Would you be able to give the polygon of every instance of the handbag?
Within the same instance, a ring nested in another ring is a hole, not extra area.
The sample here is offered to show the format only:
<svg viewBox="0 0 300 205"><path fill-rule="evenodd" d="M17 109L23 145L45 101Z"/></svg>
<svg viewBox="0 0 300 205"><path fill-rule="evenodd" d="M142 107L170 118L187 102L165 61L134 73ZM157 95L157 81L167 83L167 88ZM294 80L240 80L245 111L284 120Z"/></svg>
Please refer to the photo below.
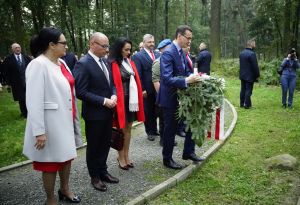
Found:
<svg viewBox="0 0 300 205"><path fill-rule="evenodd" d="M283 69L281 66L277 69L277 73L280 75L282 75Z"/></svg>
<svg viewBox="0 0 300 205"><path fill-rule="evenodd" d="M124 135L122 131L120 129L112 128L111 146L114 149L118 151L123 149L124 139Z"/></svg>

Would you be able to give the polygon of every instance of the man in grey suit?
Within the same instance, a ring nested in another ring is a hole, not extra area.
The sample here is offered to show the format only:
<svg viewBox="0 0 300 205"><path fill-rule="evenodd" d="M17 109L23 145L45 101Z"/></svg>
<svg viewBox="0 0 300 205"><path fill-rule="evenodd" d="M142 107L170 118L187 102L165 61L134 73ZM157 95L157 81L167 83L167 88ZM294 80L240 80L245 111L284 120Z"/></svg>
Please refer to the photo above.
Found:
<svg viewBox="0 0 300 205"><path fill-rule="evenodd" d="M117 183L120 181L108 173L106 163L110 147L112 131L112 121L113 109L116 105L117 100L116 93L112 78L111 70L104 57L107 53L109 46L109 42L107 36L102 33L96 32L90 37L89 44L90 49L87 54L78 61L75 66L73 71L75 78L76 94L78 98L82 100L82 116L85 121L85 127L87 143L86 157L87 165L92 184L94 188L100 191L106 191L107 189L105 182L112 183Z"/></svg>

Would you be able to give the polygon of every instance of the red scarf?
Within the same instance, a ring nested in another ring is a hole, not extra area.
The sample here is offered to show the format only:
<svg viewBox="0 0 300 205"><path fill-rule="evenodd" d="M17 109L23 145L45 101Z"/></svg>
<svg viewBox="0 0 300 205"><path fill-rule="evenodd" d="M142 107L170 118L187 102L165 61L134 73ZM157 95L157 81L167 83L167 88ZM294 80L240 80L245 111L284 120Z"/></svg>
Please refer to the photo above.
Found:
<svg viewBox="0 0 300 205"><path fill-rule="evenodd" d="M125 114L124 95L123 88L120 70L119 66L116 61L112 62L112 72L114 83L116 88L117 98L116 114L114 117L113 122L113 126L121 129L126 127L125 126L126 122L125 121ZM140 121L144 122L145 119L144 114L144 108L143 101L142 88L139 76L135 65L133 61L129 60L132 68L135 74L135 80L137 85L138 91L138 98L139 110L136 114L137 120Z"/></svg>

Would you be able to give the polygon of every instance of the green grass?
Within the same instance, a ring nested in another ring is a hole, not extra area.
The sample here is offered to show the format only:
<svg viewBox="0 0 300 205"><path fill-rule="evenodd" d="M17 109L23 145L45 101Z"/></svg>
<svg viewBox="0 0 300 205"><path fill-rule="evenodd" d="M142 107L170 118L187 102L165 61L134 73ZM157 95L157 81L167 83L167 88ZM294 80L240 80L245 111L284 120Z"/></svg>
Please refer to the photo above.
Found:
<svg viewBox="0 0 300 205"><path fill-rule="evenodd" d="M233 104L236 108L238 113L238 120L235 128L230 138L220 150L200 169L191 175L187 180L167 192L148 204L178 204L182 205L199 204L217 204L268 204L272 205L277 204L295 204L300 193L299 166L296 170L292 171L268 170L265 164L265 159L279 154L288 153L300 160L300 111L299 92L294 95L294 109L285 109L281 108L281 91L279 87L264 86L259 84L255 84L252 99L254 108L249 110L239 108L239 98L240 82L235 79L227 79L227 97Z"/></svg>
<svg viewBox="0 0 300 205"><path fill-rule="evenodd" d="M20 117L20 114L18 102L13 101L12 93L8 93L5 88L0 94L0 167L2 167L13 164L19 162L27 160L27 158L22 154L23 146L24 134L26 122L24 118ZM81 119L82 134L85 135L84 125L84 121ZM79 109L81 109L81 104L78 100Z"/></svg>

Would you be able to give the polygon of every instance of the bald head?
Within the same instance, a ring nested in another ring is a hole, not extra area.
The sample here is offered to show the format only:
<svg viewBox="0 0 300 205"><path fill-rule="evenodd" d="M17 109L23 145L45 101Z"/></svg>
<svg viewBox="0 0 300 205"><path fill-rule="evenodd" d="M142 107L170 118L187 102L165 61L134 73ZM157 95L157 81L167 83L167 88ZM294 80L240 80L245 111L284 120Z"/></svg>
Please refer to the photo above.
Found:
<svg viewBox="0 0 300 205"><path fill-rule="evenodd" d="M13 43L11 46L12 52L17 55L19 55L21 52L21 46L17 43Z"/></svg>
<svg viewBox="0 0 300 205"><path fill-rule="evenodd" d="M98 32L96 32L92 34L89 41L90 49L91 52L95 55L99 57L103 57L107 54L109 47L109 41L106 35L102 33Z"/></svg>

